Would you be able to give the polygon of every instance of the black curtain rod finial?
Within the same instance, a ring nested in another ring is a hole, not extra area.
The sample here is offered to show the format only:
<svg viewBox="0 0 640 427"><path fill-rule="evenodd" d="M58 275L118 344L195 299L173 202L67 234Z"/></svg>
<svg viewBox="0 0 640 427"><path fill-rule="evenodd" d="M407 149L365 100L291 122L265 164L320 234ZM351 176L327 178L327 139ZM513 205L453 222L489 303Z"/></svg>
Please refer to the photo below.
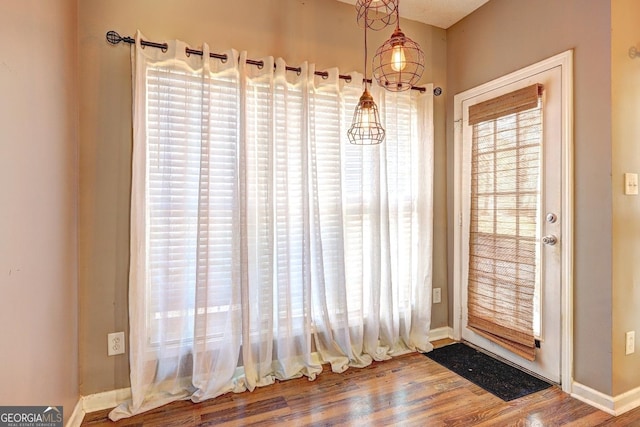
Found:
<svg viewBox="0 0 640 427"><path fill-rule="evenodd" d="M111 30L106 33L106 38L109 43L113 45L116 45L120 43L124 39L115 31Z"/></svg>

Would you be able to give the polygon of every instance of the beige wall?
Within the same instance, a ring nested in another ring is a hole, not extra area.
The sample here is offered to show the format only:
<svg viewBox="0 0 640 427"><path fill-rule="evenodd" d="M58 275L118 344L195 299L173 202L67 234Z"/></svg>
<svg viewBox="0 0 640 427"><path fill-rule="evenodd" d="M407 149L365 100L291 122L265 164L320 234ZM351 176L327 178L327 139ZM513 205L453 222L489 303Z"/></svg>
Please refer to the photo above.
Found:
<svg viewBox="0 0 640 427"><path fill-rule="evenodd" d="M77 207L77 93L75 87L77 76L77 6L75 0L3 0L0 5L0 170L0 331L2 341L0 362L0 405L64 405L65 420L70 416L78 399L78 336L76 213Z"/></svg>
<svg viewBox="0 0 640 427"><path fill-rule="evenodd" d="M640 340L640 196L624 196L623 185L625 171L640 174L640 121L637 117L640 113L640 59L629 58L629 48L634 47L640 51L640 30L637 19L640 14L640 3L636 0L612 0L612 46L611 53L612 75L612 166L613 226L613 329L612 342L613 364L613 395L620 394L640 386L640 346L636 345L636 354L625 356L625 332L634 330Z"/></svg>
<svg viewBox="0 0 640 427"><path fill-rule="evenodd" d="M79 5L80 71L81 109L80 124L80 279L81 322L80 337L81 393L87 394L129 386L127 356L107 357L106 333L128 329L127 306L128 242L131 135L130 59L128 47L107 45L104 33L113 29L124 35L133 35L138 28L151 40L182 39L197 48L204 40L215 52L231 48L247 50L251 59L269 55L282 57L290 64L295 65L305 60L315 63L318 69L337 66L344 72L355 70L363 71L363 32L356 26L353 6L330 0L184 0L138 0L134 2L122 0L81 0ZM444 114L444 96L435 99L436 175L435 205L434 286L446 287L446 232ZM406 34L420 43L426 54L427 69L422 80L445 88L446 39L444 30L404 20L402 27ZM447 299L434 308L434 327L445 326L447 322ZM391 34L387 32L370 34L370 55Z"/></svg>
<svg viewBox="0 0 640 427"><path fill-rule="evenodd" d="M574 49L574 177L575 181L574 296L574 377L576 381L609 395L613 392L611 343L612 339L612 254L611 105L611 34L611 9L609 0L492 0L447 31L447 117L453 117L453 95L569 49ZM447 155L449 194L452 194L453 122L447 119ZM452 258L449 257L449 283L452 283ZM453 242L453 229L449 229L449 243ZM450 198L448 212L453 212ZM630 253L627 260L634 259Z"/></svg>

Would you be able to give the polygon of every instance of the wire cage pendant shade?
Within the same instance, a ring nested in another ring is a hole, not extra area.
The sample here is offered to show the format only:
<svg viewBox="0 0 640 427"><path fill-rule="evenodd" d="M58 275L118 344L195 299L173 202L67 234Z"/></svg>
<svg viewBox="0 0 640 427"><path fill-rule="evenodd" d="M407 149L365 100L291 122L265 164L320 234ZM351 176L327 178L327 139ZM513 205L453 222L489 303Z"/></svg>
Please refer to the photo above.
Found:
<svg viewBox="0 0 640 427"><path fill-rule="evenodd" d="M396 28L389 39L382 45L377 50L373 60L373 75L379 85L387 90L395 92L408 90L417 83L420 79L424 70L425 57L423 52L419 45L404 34L399 27L399 17Z"/></svg>
<svg viewBox="0 0 640 427"><path fill-rule="evenodd" d="M356 3L357 17L357 21L360 26L369 28L376 31L386 28L387 26L395 24L398 18L397 14L398 0L357 0Z"/></svg>
<svg viewBox="0 0 640 427"><path fill-rule="evenodd" d="M355 110L351 127L348 131L348 137L351 144L362 145L376 145L382 143L385 137L385 131L380 123L380 119L378 109L372 97L366 87Z"/></svg>
<svg viewBox="0 0 640 427"><path fill-rule="evenodd" d="M382 143L385 137L385 131L381 124L378 109L368 89L367 72L368 55L367 34L367 28L366 24L364 27L364 90L355 109L351 126L348 132L348 138L351 144L360 145L376 145ZM366 22L368 12L365 8L365 20Z"/></svg>

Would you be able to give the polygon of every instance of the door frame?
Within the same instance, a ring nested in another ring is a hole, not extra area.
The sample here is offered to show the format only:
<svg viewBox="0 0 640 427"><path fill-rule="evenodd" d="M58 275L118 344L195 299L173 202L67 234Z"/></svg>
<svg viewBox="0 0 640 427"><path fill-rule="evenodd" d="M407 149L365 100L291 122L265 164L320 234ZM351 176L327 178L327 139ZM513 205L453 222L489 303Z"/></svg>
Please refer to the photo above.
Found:
<svg viewBox="0 0 640 427"><path fill-rule="evenodd" d="M538 73L558 67L561 69L561 165L562 169L561 174L561 201L563 221L560 240L562 244L561 263L561 364L560 371L562 390L568 393L572 391L573 375L573 232L574 228L573 183L573 50L569 50L552 57L476 87L455 95L454 100L454 245L453 339L460 341L462 336L462 282L462 206L462 176L464 167L462 160L463 101Z"/></svg>

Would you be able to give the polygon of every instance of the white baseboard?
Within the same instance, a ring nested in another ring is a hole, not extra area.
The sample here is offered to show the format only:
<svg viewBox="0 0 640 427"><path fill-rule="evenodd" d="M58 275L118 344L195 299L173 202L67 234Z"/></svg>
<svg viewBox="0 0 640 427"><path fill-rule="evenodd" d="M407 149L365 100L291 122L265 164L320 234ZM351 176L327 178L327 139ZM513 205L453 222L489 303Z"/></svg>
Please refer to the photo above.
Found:
<svg viewBox="0 0 640 427"><path fill-rule="evenodd" d="M620 415L633 409L640 407L640 387L636 388L616 396L614 399L615 415Z"/></svg>
<svg viewBox="0 0 640 427"><path fill-rule="evenodd" d="M589 387L574 381L572 387L571 396L579 400L610 414L615 416L614 409L614 403L612 397Z"/></svg>
<svg viewBox="0 0 640 427"><path fill-rule="evenodd" d="M131 389L129 388L120 389L98 393L86 396L81 396L78 401L71 416L64 427L80 427L84 418L87 413L113 408L126 401L131 398Z"/></svg>
<svg viewBox="0 0 640 427"><path fill-rule="evenodd" d="M86 413L93 412L106 409L113 408L126 401L131 399L131 388L123 388L120 389L94 394L83 397L83 408Z"/></svg>
<svg viewBox="0 0 640 427"><path fill-rule="evenodd" d="M434 341L448 338L451 339L453 338L453 328L449 327L441 327L434 329L430 330L429 335L429 339L430 341Z"/></svg>
<svg viewBox="0 0 640 427"><path fill-rule="evenodd" d="M83 407L83 399L84 398L80 397L74 408L73 412L65 425L67 427L80 427L84 418L85 414Z"/></svg>
<svg viewBox="0 0 640 427"><path fill-rule="evenodd" d="M613 397L600 392L589 387L574 381L572 385L572 389L571 396L586 403L612 415L617 416L636 408L640 407L640 387L633 389L629 391Z"/></svg>

